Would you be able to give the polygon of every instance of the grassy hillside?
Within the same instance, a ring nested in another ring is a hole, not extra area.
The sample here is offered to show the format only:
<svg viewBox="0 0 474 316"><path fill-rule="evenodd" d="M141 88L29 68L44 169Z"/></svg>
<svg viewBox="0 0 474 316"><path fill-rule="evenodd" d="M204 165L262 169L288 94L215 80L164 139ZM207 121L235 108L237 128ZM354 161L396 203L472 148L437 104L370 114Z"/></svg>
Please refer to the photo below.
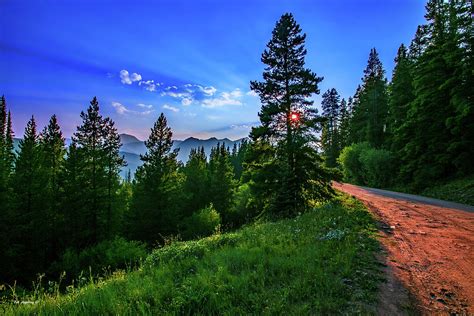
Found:
<svg viewBox="0 0 474 316"><path fill-rule="evenodd" d="M211 314L316 314L373 313L380 274L373 254L379 247L374 237L374 222L362 205L354 199L344 196L333 202L319 207L297 218L248 226L236 232L218 235L196 241L178 242L154 251L147 259L139 270L127 273L117 272L105 280L91 283L81 288L68 287L69 294L50 295L37 293L36 297L25 298L37 303L26 305L3 305L5 314L70 314L74 315L97 314Z"/></svg>
<svg viewBox="0 0 474 316"><path fill-rule="evenodd" d="M424 190L421 194L425 196L456 202L470 205L474 205L474 175L472 175L467 177L450 181Z"/></svg>

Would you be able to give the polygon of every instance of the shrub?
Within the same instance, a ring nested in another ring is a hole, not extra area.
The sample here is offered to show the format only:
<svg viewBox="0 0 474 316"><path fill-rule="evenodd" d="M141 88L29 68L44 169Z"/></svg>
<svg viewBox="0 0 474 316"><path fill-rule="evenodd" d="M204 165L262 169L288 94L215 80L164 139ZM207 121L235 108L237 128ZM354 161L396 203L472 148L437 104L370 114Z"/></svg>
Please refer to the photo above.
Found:
<svg viewBox="0 0 474 316"><path fill-rule="evenodd" d="M343 173L345 181L361 185L367 185L375 187L387 187L391 185L396 171L396 162L391 152L384 149L378 149L372 148L369 144L364 142L365 143L354 144L343 149L339 158L339 161L343 168Z"/></svg>
<svg viewBox="0 0 474 316"><path fill-rule="evenodd" d="M370 186L379 187L388 187L393 183L392 179L394 178L396 170L395 169L395 160L391 152L387 150L381 149L368 148L361 153L359 159L362 164L364 172L365 178L365 183Z"/></svg>
<svg viewBox="0 0 474 316"><path fill-rule="evenodd" d="M82 271L91 271L95 277L105 270L111 270L122 269L137 264L141 259L147 256L146 246L140 242L134 241L128 241L121 237L116 237L115 239L103 241L91 247L78 251L71 249L67 249L58 262L54 263L51 269L56 273L65 271L69 278L74 278L80 275Z"/></svg>
<svg viewBox="0 0 474 316"><path fill-rule="evenodd" d="M219 230L221 219L220 214L216 211L211 203L210 205L202 209L188 217L183 220L182 231L182 235L184 239L191 239L208 236Z"/></svg>
<svg viewBox="0 0 474 316"><path fill-rule="evenodd" d="M246 183L240 186L239 186L234 196L234 203L229 211L228 217L229 219L229 225L233 228L237 228L251 221L254 216L256 212L255 207L253 201L253 196L249 185L250 184Z"/></svg>
<svg viewBox="0 0 474 316"><path fill-rule="evenodd" d="M365 184L364 173L364 167L360 159L361 154L370 148L369 144L364 142L364 143L353 144L344 148L341 153L338 159L339 162L343 168L343 176L345 181L356 184Z"/></svg>

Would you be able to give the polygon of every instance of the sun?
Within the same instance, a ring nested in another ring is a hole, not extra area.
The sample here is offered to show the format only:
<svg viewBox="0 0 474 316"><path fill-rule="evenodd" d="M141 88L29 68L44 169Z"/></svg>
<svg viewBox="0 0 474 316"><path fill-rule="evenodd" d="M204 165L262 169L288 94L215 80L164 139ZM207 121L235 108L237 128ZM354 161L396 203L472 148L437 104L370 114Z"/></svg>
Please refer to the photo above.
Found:
<svg viewBox="0 0 474 316"><path fill-rule="evenodd" d="M291 113L290 118L291 120L297 122L295 121L299 121L299 114L297 113Z"/></svg>

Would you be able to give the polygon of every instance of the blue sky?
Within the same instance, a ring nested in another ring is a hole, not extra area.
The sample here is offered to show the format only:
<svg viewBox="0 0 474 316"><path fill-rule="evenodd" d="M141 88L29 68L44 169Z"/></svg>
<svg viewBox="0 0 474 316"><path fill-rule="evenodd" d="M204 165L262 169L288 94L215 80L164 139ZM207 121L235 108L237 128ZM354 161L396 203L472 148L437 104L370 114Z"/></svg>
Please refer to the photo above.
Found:
<svg viewBox="0 0 474 316"><path fill-rule="evenodd" d="M80 122L79 113L86 108L94 95L98 97L102 113L113 118L120 132L132 133L142 139L147 137L151 126L161 112L165 113L177 140L192 136L206 138L213 136L234 139L247 136L250 127L258 122L259 99L249 92L249 80L261 79L263 67L260 58L276 22L283 13L291 11L307 36L307 66L325 79L320 85L321 93L333 86L346 98L353 94L360 80L371 47L377 47L389 79L398 45L411 41L418 24L424 23L424 0L316 0L312 1L280 0L225 1L219 0L197 1L58 1L17 1L1 0L0 5L0 94L4 94L13 113L15 134L21 136L27 120L34 114L41 129L52 114L57 114L65 136L70 137ZM320 97L315 95L316 104L320 103Z"/></svg>

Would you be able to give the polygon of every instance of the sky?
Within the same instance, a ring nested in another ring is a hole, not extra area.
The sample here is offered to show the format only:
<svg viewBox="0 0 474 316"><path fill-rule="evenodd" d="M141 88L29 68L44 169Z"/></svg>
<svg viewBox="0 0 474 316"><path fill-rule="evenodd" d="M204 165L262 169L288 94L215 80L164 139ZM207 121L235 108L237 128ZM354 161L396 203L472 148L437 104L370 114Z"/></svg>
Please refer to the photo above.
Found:
<svg viewBox="0 0 474 316"><path fill-rule="evenodd" d="M119 132L132 134L141 139L147 139L151 128L161 112L165 113L176 140L192 136L200 138L214 137L236 139L247 136L251 127L258 124L259 98L249 90L250 80L261 80L264 67L260 59L277 20L286 12L291 12L306 35L306 66L324 79L319 86L321 93L333 87L345 98L353 95L362 77L370 49L375 46L390 79L396 53L400 43L409 44L419 24L424 23L424 0L251 0L247 1L221 0L158 0L154 1L90 0L21 1L0 0L0 95L4 94L12 114L15 136L21 137L27 121L34 115L41 130L52 114L56 114L65 136L70 137L81 122L80 112L86 110L92 97L97 96L102 114L115 120ZM319 107L321 95L314 95L315 105Z"/></svg>

